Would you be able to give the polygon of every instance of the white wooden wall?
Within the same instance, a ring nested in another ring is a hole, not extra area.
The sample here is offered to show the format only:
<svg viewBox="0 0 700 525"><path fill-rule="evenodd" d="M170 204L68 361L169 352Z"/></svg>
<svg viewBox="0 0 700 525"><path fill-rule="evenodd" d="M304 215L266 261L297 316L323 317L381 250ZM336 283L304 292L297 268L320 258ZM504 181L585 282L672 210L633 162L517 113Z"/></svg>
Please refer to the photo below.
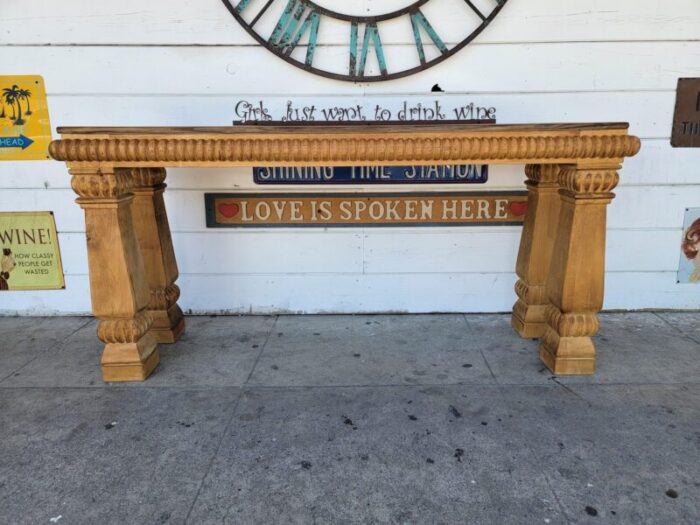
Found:
<svg viewBox="0 0 700 525"><path fill-rule="evenodd" d="M354 85L313 76L291 66L259 47L229 14L220 0L21 0L0 0L0 74L42 74L47 84L52 125L226 125L233 119L233 101L243 96L371 94L378 95L425 93L436 83L449 93L466 93L472 100L497 107L499 122L630 121L633 132L644 139L641 154L627 162L609 216L606 309L700 308L700 287L675 283L684 208L700 206L700 150L670 149L669 141L677 77L700 77L700 0L512 0L488 29L472 44L447 62L415 76L386 83ZM514 266L520 229L515 227L221 231L205 229L203 192L253 188L250 170L172 170L166 197L181 274L182 308L196 312L391 312L508 311L513 303ZM20 292L0 295L0 313L42 314L90 311L82 211L76 206L63 165L49 161L0 164L0 211L55 210L68 288L64 291ZM489 189L520 189L523 181L520 168L493 168Z"/></svg>

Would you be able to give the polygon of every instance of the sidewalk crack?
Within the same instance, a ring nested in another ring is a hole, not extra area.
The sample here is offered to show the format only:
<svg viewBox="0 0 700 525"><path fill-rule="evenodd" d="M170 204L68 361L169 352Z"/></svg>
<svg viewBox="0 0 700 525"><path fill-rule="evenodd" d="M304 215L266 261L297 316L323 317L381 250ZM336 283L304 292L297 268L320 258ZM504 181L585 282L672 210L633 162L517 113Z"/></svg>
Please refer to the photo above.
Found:
<svg viewBox="0 0 700 525"><path fill-rule="evenodd" d="M225 437L228 433L231 426L239 405L244 395L245 391L243 387L241 387L239 394L235 400L231 403L231 414L222 432L216 448L210 459L208 466L200 481L199 486L185 518L184 523L188 523L192 512L197 501L200 495L205 482L213 466L215 460L218 456Z"/></svg>
<svg viewBox="0 0 700 525"><path fill-rule="evenodd" d="M680 334L684 337L700 345L700 340L695 339L695 337L685 332L671 323L657 312L652 312L654 315L674 330Z"/></svg>
<svg viewBox="0 0 700 525"><path fill-rule="evenodd" d="M483 359L485 364L491 375L494 381L499 386L499 382L494 373L483 351L479 350L480 353Z"/></svg>
<svg viewBox="0 0 700 525"><path fill-rule="evenodd" d="M242 387L245 388L252 376L265 349L267 345L279 319L279 315L277 315L274 320L263 344L260 350L257 355L254 363Z"/></svg>
<svg viewBox="0 0 700 525"><path fill-rule="evenodd" d="M93 321L94 317L89 317L86 322L82 324L65 337L63 341L59 343L56 352L59 352L64 349L71 337L81 330L86 327ZM40 357L49 351L45 350L38 353L38 354L18 368L12 371L6 376L0 379L0 385L5 381L28 366Z"/></svg>

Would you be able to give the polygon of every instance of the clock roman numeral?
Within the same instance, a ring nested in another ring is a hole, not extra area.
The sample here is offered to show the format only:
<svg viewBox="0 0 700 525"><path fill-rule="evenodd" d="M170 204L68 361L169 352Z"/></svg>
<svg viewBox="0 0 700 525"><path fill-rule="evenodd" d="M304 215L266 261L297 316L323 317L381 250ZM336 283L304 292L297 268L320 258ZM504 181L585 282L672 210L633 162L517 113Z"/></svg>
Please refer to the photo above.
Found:
<svg viewBox="0 0 700 525"><path fill-rule="evenodd" d="M305 65L312 66L316 47L321 16L313 7L307 4L302 0L289 0L268 41L270 45L287 56L291 54L308 31L309 35ZM250 24L252 28L268 9L276 0L268 0ZM240 13L248 7L250 0L242 0L235 9Z"/></svg>
<svg viewBox="0 0 700 525"><path fill-rule="evenodd" d="M362 47L360 56L359 65L357 59L357 47L359 31L359 23L354 20L351 24L349 73L351 77L365 77L366 63L370 45L374 47L375 52L382 77L388 74L385 57L379 32L376 22L370 22L365 25Z"/></svg>
<svg viewBox="0 0 700 525"><path fill-rule="evenodd" d="M449 51L444 43L422 12L419 9L410 14L411 22L413 30L415 43L417 48L421 64L425 66L426 62L425 52L422 41L421 32L421 28L425 31L443 55Z"/></svg>

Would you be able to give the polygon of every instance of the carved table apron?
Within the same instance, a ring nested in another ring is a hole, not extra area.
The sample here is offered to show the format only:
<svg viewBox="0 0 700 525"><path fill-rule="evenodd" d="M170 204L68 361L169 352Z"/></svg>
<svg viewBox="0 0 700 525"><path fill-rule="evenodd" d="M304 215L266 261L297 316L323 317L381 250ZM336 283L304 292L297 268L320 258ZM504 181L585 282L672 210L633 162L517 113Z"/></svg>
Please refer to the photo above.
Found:
<svg viewBox="0 0 700 525"><path fill-rule="evenodd" d="M469 124L373 125L241 126L226 128L58 128L62 138L50 144L52 158L67 162L78 204L84 209L93 314L99 319L98 336L105 345L101 362L104 381L143 381L159 363L158 343L174 343L184 331L184 318L177 302L180 292L175 282L178 274L163 197L167 167L422 165L451 164L525 164L529 202L517 262L516 302L513 308L512 326L523 337L541 339L539 357L555 374L592 374L595 370L595 348L591 340L599 325L597 315L603 304L605 257L606 211L619 179L618 172L625 157L636 155L641 145L638 138L628 134L628 124L473 125Z"/></svg>

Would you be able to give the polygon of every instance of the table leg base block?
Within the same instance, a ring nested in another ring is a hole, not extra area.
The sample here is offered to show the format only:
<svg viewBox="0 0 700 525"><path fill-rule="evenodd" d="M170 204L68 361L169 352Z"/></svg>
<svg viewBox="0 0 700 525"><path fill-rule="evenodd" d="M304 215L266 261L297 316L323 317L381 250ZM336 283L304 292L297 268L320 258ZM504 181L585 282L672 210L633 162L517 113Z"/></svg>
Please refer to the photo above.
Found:
<svg viewBox="0 0 700 525"><path fill-rule="evenodd" d="M528 338L533 339L540 338L544 335L546 326L544 313L547 306L535 305L528 305L521 300L518 300L513 307L513 312L511 320L511 325L516 332L523 338Z"/></svg>
<svg viewBox="0 0 700 525"><path fill-rule="evenodd" d="M168 311L154 310L149 311L154 320L150 333L154 335L158 343L171 344L177 342L185 330L185 321L183 313L177 304L174 304Z"/></svg>
<svg viewBox="0 0 700 525"><path fill-rule="evenodd" d="M136 343L110 343L106 345L101 361L102 377L105 382L115 382L144 381L155 369L158 365L160 360L156 339L152 334L148 333Z"/></svg>
<svg viewBox="0 0 700 525"><path fill-rule="evenodd" d="M539 357L549 370L556 375L594 375L596 368L596 364L595 347L589 337L559 337L555 335L557 342L556 346L551 345L551 330L548 330L546 336L550 341L544 339L540 346Z"/></svg>
<svg viewBox="0 0 700 525"><path fill-rule="evenodd" d="M538 323L525 321L515 314L512 315L511 322L511 326L521 338L534 339L541 338L545 330L545 323L543 322Z"/></svg>

